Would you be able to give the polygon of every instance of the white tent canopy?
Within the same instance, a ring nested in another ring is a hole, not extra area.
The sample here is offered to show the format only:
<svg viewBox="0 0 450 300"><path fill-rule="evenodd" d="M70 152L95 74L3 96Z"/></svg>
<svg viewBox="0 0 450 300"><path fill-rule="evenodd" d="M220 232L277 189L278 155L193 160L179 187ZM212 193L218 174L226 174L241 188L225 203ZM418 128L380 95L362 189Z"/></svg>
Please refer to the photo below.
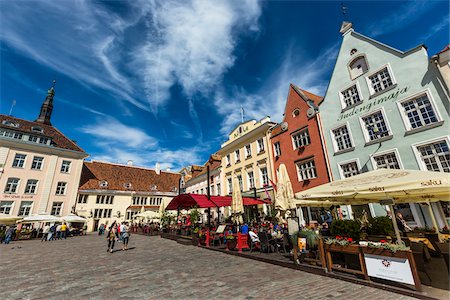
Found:
<svg viewBox="0 0 450 300"><path fill-rule="evenodd" d="M36 214L38 215L33 215L22 218L24 219L18 222L22 223L26 223L43 222L62 222L62 219L59 217L51 215L45 214Z"/></svg>
<svg viewBox="0 0 450 300"><path fill-rule="evenodd" d="M135 215L134 217L137 218L157 219L161 218L160 217L160 215L158 211L145 211Z"/></svg>
<svg viewBox="0 0 450 300"><path fill-rule="evenodd" d="M9 225L14 224L19 220L23 218L21 217L13 216L5 214L0 214L0 224L5 225Z"/></svg>
<svg viewBox="0 0 450 300"><path fill-rule="evenodd" d="M295 195L297 199L296 204L301 206L301 200L329 201L338 204L356 204L377 202L387 199L391 199L396 203L429 202L450 201L450 174L441 172L436 172L412 170L379 169L340 180L333 181L298 193Z"/></svg>
<svg viewBox="0 0 450 300"><path fill-rule="evenodd" d="M73 214L69 214L71 215L64 216L60 218L67 222L77 222L84 223L88 221L84 218Z"/></svg>

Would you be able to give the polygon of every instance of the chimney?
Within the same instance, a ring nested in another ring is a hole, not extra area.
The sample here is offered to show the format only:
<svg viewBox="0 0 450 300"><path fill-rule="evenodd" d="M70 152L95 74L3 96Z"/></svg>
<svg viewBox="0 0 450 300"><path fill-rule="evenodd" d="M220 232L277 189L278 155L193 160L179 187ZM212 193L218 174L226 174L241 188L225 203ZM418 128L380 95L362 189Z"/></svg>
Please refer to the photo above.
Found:
<svg viewBox="0 0 450 300"><path fill-rule="evenodd" d="M133 166L133 160L128 160L127 163L128 166Z"/></svg>
<svg viewBox="0 0 450 300"><path fill-rule="evenodd" d="M157 161L155 168L155 171L157 175L160 175L160 165Z"/></svg>

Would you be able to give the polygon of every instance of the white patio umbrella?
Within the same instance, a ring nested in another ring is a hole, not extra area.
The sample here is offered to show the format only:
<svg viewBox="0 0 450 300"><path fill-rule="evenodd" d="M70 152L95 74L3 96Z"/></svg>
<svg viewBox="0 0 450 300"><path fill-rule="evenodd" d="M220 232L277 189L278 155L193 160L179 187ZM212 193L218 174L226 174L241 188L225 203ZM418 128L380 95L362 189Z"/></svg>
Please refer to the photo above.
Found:
<svg viewBox="0 0 450 300"><path fill-rule="evenodd" d="M235 218L236 223L240 223L241 224L243 223L242 214L244 213L244 209L242 196L241 194L240 185L236 175L234 175L233 178L233 189L232 194L231 211Z"/></svg>
<svg viewBox="0 0 450 300"><path fill-rule="evenodd" d="M45 222L61 222L62 220L61 218L56 216L45 214L36 214L38 215L34 215L28 216L17 222L24 223Z"/></svg>
<svg viewBox="0 0 450 300"><path fill-rule="evenodd" d="M146 212L142 212L134 216L137 217L151 219L159 219L160 217L160 216L159 212L153 211L144 211Z"/></svg>
<svg viewBox="0 0 450 300"><path fill-rule="evenodd" d="M87 222L87 219L84 218L73 214L69 214L69 215L61 217L64 221L68 222L77 223L75 222L83 223Z"/></svg>
<svg viewBox="0 0 450 300"><path fill-rule="evenodd" d="M296 209L295 201L295 197L288 173L285 164L280 164L278 172L277 190L275 198L275 208L281 211L284 211L290 209Z"/></svg>
<svg viewBox="0 0 450 300"><path fill-rule="evenodd" d="M17 223L15 222L22 219L22 217L13 216L5 214L0 214L0 224L5 225L9 225Z"/></svg>

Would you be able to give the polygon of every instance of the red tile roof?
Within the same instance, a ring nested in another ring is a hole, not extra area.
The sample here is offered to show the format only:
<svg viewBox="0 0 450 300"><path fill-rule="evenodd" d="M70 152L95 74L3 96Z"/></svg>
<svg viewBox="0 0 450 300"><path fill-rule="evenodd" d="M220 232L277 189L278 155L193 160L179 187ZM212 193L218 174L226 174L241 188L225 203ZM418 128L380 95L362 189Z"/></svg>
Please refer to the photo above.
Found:
<svg viewBox="0 0 450 300"><path fill-rule="evenodd" d="M17 131L28 134L32 134L36 136L44 136L50 138L54 147L76 151L81 152L86 152L81 148L74 142L68 138L56 128L52 126L37 122L33 122L1 114L0 115L0 128L4 128L10 130ZM18 127L14 127L3 124L4 121L10 121L18 124ZM39 127L43 129L43 133L32 131L32 127Z"/></svg>
<svg viewBox="0 0 450 300"><path fill-rule="evenodd" d="M212 154L210 157L210 158L202 167L201 165L202 170L201 171L197 173L197 172L192 174L192 178L188 179L190 180L199 176L203 174L207 173L207 168L208 164L210 167L210 171L214 170L220 167L221 165L221 155L216 154Z"/></svg>
<svg viewBox="0 0 450 300"><path fill-rule="evenodd" d="M163 171L158 175L155 170L132 166L114 164L95 161L90 162L84 162L79 188L79 190L96 190L101 189L115 191L154 192L178 192L180 175L181 174ZM106 188L101 188L99 183L105 180L108 184ZM125 184L131 184L131 188L127 188ZM152 186L156 186L156 190L152 190Z"/></svg>

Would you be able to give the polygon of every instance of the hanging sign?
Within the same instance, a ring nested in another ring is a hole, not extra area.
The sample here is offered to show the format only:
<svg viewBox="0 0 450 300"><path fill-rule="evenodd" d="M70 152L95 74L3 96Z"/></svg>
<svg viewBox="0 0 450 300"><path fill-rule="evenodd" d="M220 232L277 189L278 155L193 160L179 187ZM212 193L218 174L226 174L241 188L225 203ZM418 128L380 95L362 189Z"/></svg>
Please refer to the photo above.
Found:
<svg viewBox="0 0 450 300"><path fill-rule="evenodd" d="M407 258L403 258L382 256L369 254L364 254L364 258L367 270L368 276L398 282L406 284L414 285L414 281L409 261Z"/></svg>

